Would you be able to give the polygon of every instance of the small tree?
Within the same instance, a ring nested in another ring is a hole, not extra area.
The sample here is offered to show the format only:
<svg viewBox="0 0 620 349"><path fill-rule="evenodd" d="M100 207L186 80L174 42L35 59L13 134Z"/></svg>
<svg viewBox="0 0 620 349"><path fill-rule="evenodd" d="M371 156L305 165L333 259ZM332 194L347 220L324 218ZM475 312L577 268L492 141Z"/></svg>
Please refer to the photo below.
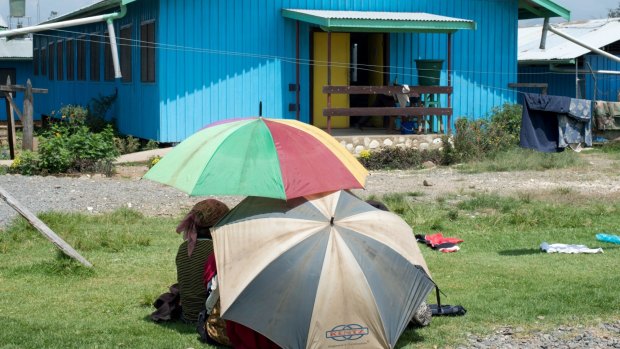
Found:
<svg viewBox="0 0 620 349"><path fill-rule="evenodd" d="M608 12L608 17L611 18L620 18L620 3L619 1L618 7L614 9L609 9Z"/></svg>

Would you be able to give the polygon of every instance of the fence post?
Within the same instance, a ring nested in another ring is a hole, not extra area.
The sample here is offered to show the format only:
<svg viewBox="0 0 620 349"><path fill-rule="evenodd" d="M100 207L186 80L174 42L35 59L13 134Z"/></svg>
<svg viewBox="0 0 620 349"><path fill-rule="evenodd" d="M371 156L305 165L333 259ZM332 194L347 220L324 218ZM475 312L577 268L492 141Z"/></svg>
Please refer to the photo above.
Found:
<svg viewBox="0 0 620 349"><path fill-rule="evenodd" d="M10 159L15 159L15 145L16 141L15 136L15 130L13 114L13 108L9 100L10 98L10 92L5 92L5 98L7 118L7 125L8 139L9 147ZM6 85L11 87L12 83L9 74L7 77Z"/></svg>
<svg viewBox="0 0 620 349"><path fill-rule="evenodd" d="M24 97L22 115L23 136L22 143L22 150L28 150L33 151L33 100L32 85L30 79L28 79L25 93Z"/></svg>

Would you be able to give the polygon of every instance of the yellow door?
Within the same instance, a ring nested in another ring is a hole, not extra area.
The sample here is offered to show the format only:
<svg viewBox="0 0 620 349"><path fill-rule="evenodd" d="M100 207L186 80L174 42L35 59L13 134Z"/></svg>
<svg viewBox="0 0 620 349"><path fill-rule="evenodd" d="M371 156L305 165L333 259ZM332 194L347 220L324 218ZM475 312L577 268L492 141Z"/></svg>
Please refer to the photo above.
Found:
<svg viewBox="0 0 620 349"><path fill-rule="evenodd" d="M313 82L313 124L318 127L323 128L327 128L327 117L323 116L323 109L327 107L327 95L322 92L323 86L327 85L327 68L326 64L328 56L327 33L323 32L315 32L313 37L314 41L313 54L314 59ZM350 37L349 33L331 33L331 60L332 64L331 75L331 85L349 85L350 43ZM332 94L331 103L332 108L349 108L349 95L345 94ZM331 118L331 128L349 128L349 117L341 116Z"/></svg>

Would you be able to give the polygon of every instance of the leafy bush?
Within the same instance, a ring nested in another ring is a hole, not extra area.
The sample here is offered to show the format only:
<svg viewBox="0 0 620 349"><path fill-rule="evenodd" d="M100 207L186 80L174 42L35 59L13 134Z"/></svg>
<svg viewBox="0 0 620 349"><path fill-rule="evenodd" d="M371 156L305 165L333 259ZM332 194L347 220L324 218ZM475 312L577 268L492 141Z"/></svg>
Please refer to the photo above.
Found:
<svg viewBox="0 0 620 349"><path fill-rule="evenodd" d="M111 124L110 122L106 121L106 116L117 98L118 95L116 91L114 94L105 96L104 95L100 95L91 99L88 110L89 111L88 116L86 121L86 125L94 132L100 132L104 129L106 125Z"/></svg>
<svg viewBox="0 0 620 349"><path fill-rule="evenodd" d="M39 173L39 157L37 153L26 150L22 152L15 158L13 162L9 168L9 172L14 173L18 173L26 175L33 175Z"/></svg>
<svg viewBox="0 0 620 349"><path fill-rule="evenodd" d="M397 169L406 169L419 168L421 164L427 161L430 161L437 164L442 162L442 153L438 150L423 150L421 151L413 148L391 147L387 147L374 151L363 151L360 153L359 160L368 170Z"/></svg>
<svg viewBox="0 0 620 349"><path fill-rule="evenodd" d="M462 118L458 119L455 124L456 132L453 145L454 149L450 149L446 150L448 156L443 159L450 159L450 163L478 160L485 158L517 146L519 141L520 126L521 118L521 106L517 105L506 104L499 108L494 108L490 119L469 120Z"/></svg>
<svg viewBox="0 0 620 349"><path fill-rule="evenodd" d="M139 139L130 135L126 137L117 137L114 139L116 148L120 154L127 154L136 152L140 150L141 146Z"/></svg>
<svg viewBox="0 0 620 349"><path fill-rule="evenodd" d="M41 170L50 173L58 173L72 171L84 172L85 171L94 171L101 166L100 162L109 162L119 155L114 144L114 135L112 127L108 125L100 133L93 133L84 125L78 127L70 125L58 124L54 124L50 130L41 137L39 148Z"/></svg>

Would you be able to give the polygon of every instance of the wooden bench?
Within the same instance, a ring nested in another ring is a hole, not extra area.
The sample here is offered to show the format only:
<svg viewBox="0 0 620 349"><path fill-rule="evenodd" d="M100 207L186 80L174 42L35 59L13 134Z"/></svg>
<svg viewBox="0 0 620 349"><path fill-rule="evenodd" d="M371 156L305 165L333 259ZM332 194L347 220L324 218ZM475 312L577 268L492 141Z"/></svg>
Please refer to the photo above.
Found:
<svg viewBox="0 0 620 349"><path fill-rule="evenodd" d="M344 108L324 108L323 115L327 117L338 116L387 116L390 118L389 129L393 129L394 119L399 116L406 117L417 117L419 127L417 132L428 132L428 126L424 118L425 116L438 117L439 127L440 133L446 129L441 116L447 116L447 129L450 132L451 118L453 112L453 108L432 107L428 107L430 96L437 95L447 94L449 99L453 91L452 86L410 86L409 97L421 97L421 102L427 106L399 107L366 107ZM371 95L382 94L391 96L402 93L402 86L323 86L323 94L364 94ZM433 100L433 104L438 103Z"/></svg>

